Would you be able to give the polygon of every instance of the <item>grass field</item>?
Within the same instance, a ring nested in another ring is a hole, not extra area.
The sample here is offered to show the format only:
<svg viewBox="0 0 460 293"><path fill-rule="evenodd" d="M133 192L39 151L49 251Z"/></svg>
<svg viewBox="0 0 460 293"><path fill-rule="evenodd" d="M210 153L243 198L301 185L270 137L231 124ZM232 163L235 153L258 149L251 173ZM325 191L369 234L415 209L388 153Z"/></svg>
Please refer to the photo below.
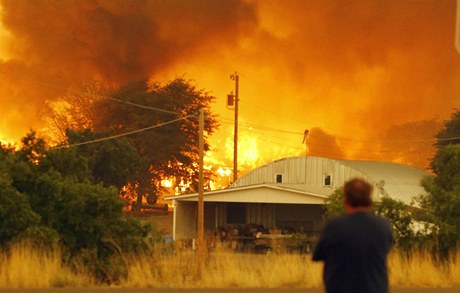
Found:
<svg viewBox="0 0 460 293"><path fill-rule="evenodd" d="M196 259L192 250L177 250L172 254L156 254L149 256L126 256L128 273L127 278L121 280L117 287L144 287L182 288L201 287L224 288L255 288L259 287L272 288L282 287L301 288L318 288L322 286L321 276L322 268L321 264L311 262L310 255L282 254L261 255L236 253L227 251L215 251L209 254L200 279L196 274ZM84 287L107 286L96 283L95 279L83 270L72 270L61 262L61 255L59 251L50 252L38 251L23 245L19 245L12 248L8 253L4 252L0 254L0 288L40 288L63 287ZM403 257L394 251L389 258L390 283L392 287L460 287L460 264L454 260L444 267L439 267L432 262L429 253L419 253L408 259Z"/></svg>

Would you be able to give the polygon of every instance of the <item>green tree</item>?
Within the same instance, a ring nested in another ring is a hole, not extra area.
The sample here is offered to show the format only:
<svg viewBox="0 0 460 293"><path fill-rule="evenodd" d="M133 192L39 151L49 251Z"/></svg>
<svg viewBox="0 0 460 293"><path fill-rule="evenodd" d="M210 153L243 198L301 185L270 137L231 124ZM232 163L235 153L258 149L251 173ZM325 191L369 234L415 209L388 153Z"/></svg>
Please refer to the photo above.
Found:
<svg viewBox="0 0 460 293"><path fill-rule="evenodd" d="M434 239L434 248L437 254L442 260L446 260L451 256L451 252L456 249L460 239L460 151L460 111L457 109L451 116L449 120L445 121L443 128L436 137L437 141L435 145L437 148L437 153L431 161L431 168L434 175L423 180L422 184L427 192L427 195L420 197L420 204L424 211L423 216L425 221L429 223L429 231Z"/></svg>
<svg viewBox="0 0 460 293"><path fill-rule="evenodd" d="M23 138L21 139L22 145L20 151L16 154L27 161L34 162L32 163L38 164L40 159L43 157L47 147L45 140L42 138L38 137L36 131L32 131Z"/></svg>
<svg viewBox="0 0 460 293"><path fill-rule="evenodd" d="M0 226L1 244L6 245L16 238L58 238L68 258L72 260L78 258L102 280L112 283L126 274L124 254L147 248L145 241L147 233L156 233L148 226L144 226L136 219L124 214L117 187L107 187L101 183L95 184L88 165L89 159L81 159L82 155L77 152L75 148L67 148L56 150L49 150L43 147L42 141L32 133L26 136L28 143L17 151L2 148L0 164ZM120 160L124 160L122 153L112 152L113 156L117 155Z"/></svg>
<svg viewBox="0 0 460 293"><path fill-rule="evenodd" d="M157 125L158 127L136 134L129 136L140 155L147 160L148 165L138 172L139 193L138 202L139 207L143 195L158 194L161 180L173 178L176 184L190 185L192 190L196 190L198 183L198 157L199 153L198 144L199 133L198 116L199 109L203 107L205 114L205 142L204 147L205 151L209 150L207 136L212 134L217 126L215 115L211 113L210 104L215 98L202 90L198 90L189 82L179 77L166 85L152 84L145 80L132 83L120 89L111 95L112 99L99 100L98 108L102 110L98 119L94 124L97 130L102 131L113 130L117 133L124 133ZM135 103L144 107L134 106ZM210 172L205 178L210 178ZM116 102L115 99L124 102Z"/></svg>
<svg viewBox="0 0 460 293"><path fill-rule="evenodd" d="M435 248L442 260L446 260L451 256L451 252L456 249L460 239L460 145L456 144L451 144L439 149L437 154L432 162L432 169L436 176L424 178L422 184L428 194L420 198L420 203L425 212L425 220L435 225L433 231L435 238Z"/></svg>
<svg viewBox="0 0 460 293"><path fill-rule="evenodd" d="M21 173L17 171L12 171L19 166L20 171L28 170L27 163L19 164L15 157L14 149L8 147L0 146L0 247L6 247L10 242L15 241L27 240L33 244L50 247L58 241L58 235L53 229L41 224L41 217L37 212L33 210L27 195L18 191L14 185L14 181L11 175ZM26 159L23 155L21 158Z"/></svg>
<svg viewBox="0 0 460 293"><path fill-rule="evenodd" d="M94 183L101 183L105 186L114 186L119 189L126 184L135 180L138 176L139 170L145 169L147 165L145 161L140 155L130 139L123 137L101 141L95 143L79 145L72 147L76 154L86 162L92 177ZM69 144L76 144L84 142L92 141L113 135L113 132L100 132L96 133L89 130L75 131L69 129L66 131ZM75 158L72 155L69 159ZM66 171L62 170L61 173Z"/></svg>
<svg viewBox="0 0 460 293"><path fill-rule="evenodd" d="M379 202L373 202L373 208L374 212L382 217L387 218L392 226L396 245L405 250L409 250L414 243L415 235L413 228L413 224L414 218L408 206L401 202L384 196ZM344 201L344 192L342 188L335 190L333 194L326 200L325 213L327 218L331 218L343 215L345 214Z"/></svg>
<svg viewBox="0 0 460 293"><path fill-rule="evenodd" d="M25 195L17 191L12 185L12 180L9 175L8 167L5 163L6 158L2 155L0 155L0 215L0 247L5 247L7 243L17 237L22 233L25 232L28 227L38 225L41 217L33 211Z"/></svg>
<svg viewBox="0 0 460 293"><path fill-rule="evenodd" d="M345 214L344 201L344 193L343 188L339 188L334 191L326 200L325 210L325 214L328 219L343 215Z"/></svg>
<svg viewBox="0 0 460 293"><path fill-rule="evenodd" d="M374 205L374 209L377 214L388 219L392 226L393 235L396 245L400 248L405 251L409 251L413 247L415 238L415 232L413 228L414 217L411 212L409 207L402 202L388 197L383 197L380 202Z"/></svg>

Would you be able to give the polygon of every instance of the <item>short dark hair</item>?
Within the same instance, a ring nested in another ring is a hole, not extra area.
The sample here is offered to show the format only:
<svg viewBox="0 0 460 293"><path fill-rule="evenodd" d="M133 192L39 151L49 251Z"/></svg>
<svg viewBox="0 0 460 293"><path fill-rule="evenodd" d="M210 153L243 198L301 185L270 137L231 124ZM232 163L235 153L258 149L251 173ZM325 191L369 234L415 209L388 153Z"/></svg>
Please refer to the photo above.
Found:
<svg viewBox="0 0 460 293"><path fill-rule="evenodd" d="M367 207L371 206L372 202L371 195L373 187L369 183L364 180L359 178L355 178L350 180L345 183L344 188L344 195L346 203L353 207Z"/></svg>

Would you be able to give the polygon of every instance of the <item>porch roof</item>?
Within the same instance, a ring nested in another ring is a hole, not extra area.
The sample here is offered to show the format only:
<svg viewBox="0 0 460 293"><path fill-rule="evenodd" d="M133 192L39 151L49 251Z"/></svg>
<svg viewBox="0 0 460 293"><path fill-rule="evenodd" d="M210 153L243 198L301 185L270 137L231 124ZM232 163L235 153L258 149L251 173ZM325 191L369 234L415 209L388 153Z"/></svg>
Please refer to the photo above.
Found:
<svg viewBox="0 0 460 293"><path fill-rule="evenodd" d="M332 189L316 188L313 187L306 191L305 186L298 186L294 184L273 184L265 183L263 184L251 185L249 186L235 187L219 190L205 192L203 196L205 202L232 202L255 203L273 203L296 204L324 204L324 200L334 191ZM165 200L188 201L198 201L198 193L193 193L191 194L171 196L165 197Z"/></svg>

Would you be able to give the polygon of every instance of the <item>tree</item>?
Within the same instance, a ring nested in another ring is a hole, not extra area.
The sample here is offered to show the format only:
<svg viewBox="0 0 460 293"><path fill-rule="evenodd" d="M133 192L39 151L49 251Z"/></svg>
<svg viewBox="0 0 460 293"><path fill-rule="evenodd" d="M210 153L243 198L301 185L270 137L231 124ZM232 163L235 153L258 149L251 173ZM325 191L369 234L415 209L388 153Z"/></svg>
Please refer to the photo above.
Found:
<svg viewBox="0 0 460 293"><path fill-rule="evenodd" d="M438 150L445 146L452 144L456 144L460 143L460 110L456 110L451 116L450 120L445 121L442 130L438 133L436 137L437 139L436 146Z"/></svg>
<svg viewBox="0 0 460 293"><path fill-rule="evenodd" d="M405 251L409 251L413 247L415 238L415 232L413 228L414 217L409 208L402 202L391 198L386 196L382 198L380 202L374 205L374 209L377 214L388 219L392 226L394 240L397 246L401 249Z"/></svg>
<svg viewBox="0 0 460 293"><path fill-rule="evenodd" d="M85 160L92 175L94 183L102 183L105 187L114 186L119 189L123 186L135 180L139 175L139 170L145 169L148 164L140 155L130 139L123 137L102 141L96 143L79 145L72 147L78 156ZM113 132L93 132L89 130L79 131L74 131L68 128L67 132L67 139L69 144L76 144L95 140L113 135Z"/></svg>
<svg viewBox="0 0 460 293"><path fill-rule="evenodd" d="M46 136L47 140L55 143L59 143L67 140L67 130L71 129L75 131L81 131L89 129L93 129L93 124L94 117L97 117L99 110L95 106L95 102L102 98L101 91L107 91L101 83L97 81L92 81L92 82L84 86L84 88L78 91L70 91L64 96L58 99L47 101L45 110L43 114L43 118L47 125L47 131Z"/></svg>
<svg viewBox="0 0 460 293"><path fill-rule="evenodd" d="M0 247L5 247L7 243L26 231L28 227L36 225L40 222L40 216L33 211L25 195L17 191L12 185L12 180L10 176L9 167L6 162L9 158L6 156L10 156L5 152L1 152L0 155L0 232Z"/></svg>
<svg viewBox="0 0 460 293"><path fill-rule="evenodd" d="M140 156L146 159L148 165L138 172L139 194L137 202L140 207L143 195L158 195L161 180L173 178L176 185L182 184L190 186L190 190L197 190L198 182L198 157L199 153L198 144L199 133L198 116L199 109L203 107L205 114L205 151L209 150L209 144L206 139L208 135L211 135L217 126L215 115L211 113L210 104L215 98L202 90L198 90L186 80L179 78L165 85L155 83L151 84L147 79L132 83L120 89L112 95L110 100L105 99L99 100L98 108L103 109L94 125L98 131L113 130L117 133L124 133L154 126L158 127L129 136L135 146ZM207 174L206 178L210 178L211 174ZM114 102L115 99L123 102Z"/></svg>
<svg viewBox="0 0 460 293"><path fill-rule="evenodd" d="M19 238L33 238L40 237L45 240L54 237L60 241L67 258L72 260L79 259L101 280L112 282L126 274L123 258L124 253L134 252L146 248L145 240L148 233L156 233L150 227L142 225L137 219L124 215L117 188L113 186L107 187L101 181L96 184L87 159L74 148L50 150L43 146L43 141L32 132L22 140L26 143L18 151L2 148L0 154L0 232L1 238L0 245L7 245L13 240ZM123 153L113 152L111 154L124 162ZM101 153L107 154L107 150L103 145Z"/></svg>
<svg viewBox="0 0 460 293"><path fill-rule="evenodd" d="M425 217L428 222L433 223L435 228L433 232L436 239L435 249L442 260L446 260L451 256L451 252L456 249L460 239L460 144L455 144L439 149L437 154L432 162L432 169L435 174L435 177L428 177L423 180L422 184L428 195L420 197L420 203L425 212Z"/></svg>
<svg viewBox="0 0 460 293"><path fill-rule="evenodd" d="M396 245L406 251L411 248L414 242L415 233L413 229L413 217L408 206L401 202L387 197L383 197L380 202L373 202L373 209L375 213L389 220L393 230ZM342 188L335 190L333 194L326 200L326 217L331 218L346 214L345 213L344 202L344 192Z"/></svg>
<svg viewBox="0 0 460 293"><path fill-rule="evenodd" d="M326 199L325 212L327 218L333 218L345 214L344 201L344 193L343 188L338 188Z"/></svg>
<svg viewBox="0 0 460 293"><path fill-rule="evenodd" d="M431 234L434 238L434 249L441 260L447 260L460 242L460 143L460 111L456 110L451 116L450 120L446 121L442 130L438 133L436 145L437 149L437 153L431 161L431 168L434 176L423 179L422 184L428 194L419 198L420 204L425 211L424 215L425 221L431 224L430 230Z"/></svg>

